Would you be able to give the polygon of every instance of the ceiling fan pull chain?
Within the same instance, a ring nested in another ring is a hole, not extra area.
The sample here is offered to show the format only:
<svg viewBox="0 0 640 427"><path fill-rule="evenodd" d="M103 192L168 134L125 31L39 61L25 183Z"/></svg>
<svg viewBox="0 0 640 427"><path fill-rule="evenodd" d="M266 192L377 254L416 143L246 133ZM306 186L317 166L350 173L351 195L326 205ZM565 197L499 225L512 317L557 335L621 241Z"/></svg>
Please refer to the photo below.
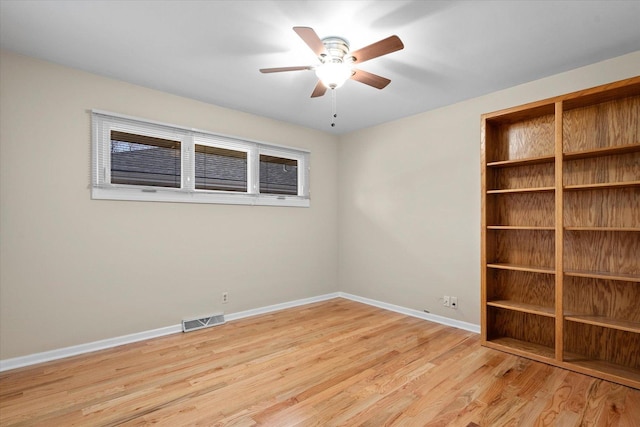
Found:
<svg viewBox="0 0 640 427"><path fill-rule="evenodd" d="M335 89L331 89L332 95L332 120L331 127L335 127L335 119L337 118L337 114L336 107L337 101L336 103L337 92Z"/></svg>

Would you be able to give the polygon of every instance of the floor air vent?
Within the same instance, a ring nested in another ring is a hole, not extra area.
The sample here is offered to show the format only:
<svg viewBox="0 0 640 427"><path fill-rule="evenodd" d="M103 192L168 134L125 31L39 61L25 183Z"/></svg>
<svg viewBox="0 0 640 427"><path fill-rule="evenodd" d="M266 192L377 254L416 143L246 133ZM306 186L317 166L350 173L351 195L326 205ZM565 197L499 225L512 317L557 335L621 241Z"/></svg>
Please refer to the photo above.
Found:
<svg viewBox="0 0 640 427"><path fill-rule="evenodd" d="M225 323L224 314L217 314L207 317L193 319L183 320L182 323L183 332L187 332L205 328L213 326L220 325Z"/></svg>

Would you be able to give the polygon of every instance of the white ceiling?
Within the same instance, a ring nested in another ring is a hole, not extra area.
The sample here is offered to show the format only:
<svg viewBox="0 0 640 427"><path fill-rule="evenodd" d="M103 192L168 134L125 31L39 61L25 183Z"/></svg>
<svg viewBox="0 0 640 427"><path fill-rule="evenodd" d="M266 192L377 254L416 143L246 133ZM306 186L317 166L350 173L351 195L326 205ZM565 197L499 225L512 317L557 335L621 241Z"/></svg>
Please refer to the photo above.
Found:
<svg viewBox="0 0 640 427"><path fill-rule="evenodd" d="M77 1L0 0L0 46L6 49L151 88L332 133L344 133L404 117L638 50L640 50L640 1L237 1ZM262 75L258 68L317 64L315 55L293 31L292 26L312 26L320 37L338 35L347 38L354 50L395 34L403 40L406 49L363 63L359 68L392 79L391 84L381 91L351 80L337 91L337 127L331 128L331 91L321 98L309 98L317 80L312 70Z"/></svg>

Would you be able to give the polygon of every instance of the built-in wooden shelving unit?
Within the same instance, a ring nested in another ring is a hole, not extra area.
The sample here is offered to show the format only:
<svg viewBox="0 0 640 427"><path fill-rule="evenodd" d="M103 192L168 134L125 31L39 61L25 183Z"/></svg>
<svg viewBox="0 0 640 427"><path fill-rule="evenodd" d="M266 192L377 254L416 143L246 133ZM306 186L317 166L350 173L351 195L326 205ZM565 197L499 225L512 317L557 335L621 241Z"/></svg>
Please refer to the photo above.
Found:
<svg viewBox="0 0 640 427"><path fill-rule="evenodd" d="M640 389L640 76L630 79L484 115L482 121L482 338L483 345Z"/></svg>

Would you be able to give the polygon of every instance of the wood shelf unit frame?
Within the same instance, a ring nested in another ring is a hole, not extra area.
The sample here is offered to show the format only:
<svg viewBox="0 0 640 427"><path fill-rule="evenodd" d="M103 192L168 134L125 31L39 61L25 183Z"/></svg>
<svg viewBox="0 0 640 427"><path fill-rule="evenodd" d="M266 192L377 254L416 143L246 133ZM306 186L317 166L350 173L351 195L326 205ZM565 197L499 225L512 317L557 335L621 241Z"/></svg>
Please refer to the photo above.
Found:
<svg viewBox="0 0 640 427"><path fill-rule="evenodd" d="M481 328L483 345L640 389L640 218L640 75L633 78L521 106L483 115L481 148L482 220Z"/></svg>

